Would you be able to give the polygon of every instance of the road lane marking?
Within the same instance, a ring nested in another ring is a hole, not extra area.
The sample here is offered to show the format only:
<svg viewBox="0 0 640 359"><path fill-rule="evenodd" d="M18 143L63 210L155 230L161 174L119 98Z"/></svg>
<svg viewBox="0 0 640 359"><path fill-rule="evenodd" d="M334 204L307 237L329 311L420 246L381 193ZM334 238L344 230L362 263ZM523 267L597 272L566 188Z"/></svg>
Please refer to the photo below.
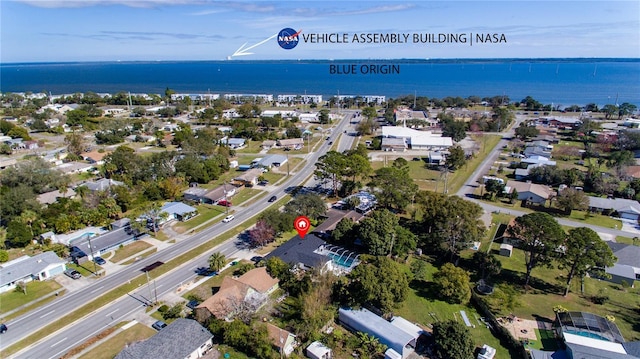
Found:
<svg viewBox="0 0 640 359"><path fill-rule="evenodd" d="M102 289L103 287L104 289L104 286L100 286L102 287L97 288L90 292L90 294L92 294Z"/></svg>
<svg viewBox="0 0 640 359"><path fill-rule="evenodd" d="M110 316L119 310L119 308L118 308L113 311L105 315L106 316L108 316L106 317Z"/></svg>
<svg viewBox="0 0 640 359"><path fill-rule="evenodd" d="M49 311L51 312L46 313L39 317L42 318L43 318L53 313L54 312L56 311L54 310Z"/></svg>
<svg viewBox="0 0 640 359"><path fill-rule="evenodd" d="M61 343L67 339L67 337L64 338L57 342L51 345L51 347L53 347Z"/></svg>

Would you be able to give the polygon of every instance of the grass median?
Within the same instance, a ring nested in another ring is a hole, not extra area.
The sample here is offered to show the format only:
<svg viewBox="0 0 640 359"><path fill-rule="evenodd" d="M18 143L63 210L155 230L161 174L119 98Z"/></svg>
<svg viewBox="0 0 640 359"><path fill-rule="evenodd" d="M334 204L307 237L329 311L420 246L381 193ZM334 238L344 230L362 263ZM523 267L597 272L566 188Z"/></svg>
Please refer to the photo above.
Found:
<svg viewBox="0 0 640 359"><path fill-rule="evenodd" d="M40 340L106 305L111 303L142 285L146 283L146 278L141 271L141 274L127 283L123 284L104 294L95 300L73 311L49 325L44 327L3 350L3 355L7 357L14 354L39 340ZM189 251L154 269L149 272L153 278L157 278L196 257L210 250L225 241L241 233L254 224L258 215L255 215L246 221L221 235ZM276 208L280 207L290 199L288 195L275 202Z"/></svg>

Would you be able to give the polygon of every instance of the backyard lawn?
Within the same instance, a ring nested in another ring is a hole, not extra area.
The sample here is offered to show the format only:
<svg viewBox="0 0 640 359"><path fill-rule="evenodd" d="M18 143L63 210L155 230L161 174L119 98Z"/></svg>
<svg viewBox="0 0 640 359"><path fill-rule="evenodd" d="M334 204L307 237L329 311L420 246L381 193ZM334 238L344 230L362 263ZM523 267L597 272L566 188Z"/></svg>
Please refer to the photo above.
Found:
<svg viewBox="0 0 640 359"><path fill-rule="evenodd" d="M615 322L626 340L640 340L640 333L637 329L637 324L640 320L640 313L636 310L640 304L639 296L640 288L623 288L619 285L594 278L585 278L585 294L580 294L580 278L572 280L571 291L567 297L562 296L565 285L564 277L566 272L555 267L551 268L539 267L533 269L531 287L527 292L522 286L525 270L524 253L521 249L514 249L511 257L497 256L502 264L502 273L492 280L497 283L505 283L511 285L516 291L515 305L511 308L498 301L495 296L486 297L494 309L496 316L514 314L519 317L527 319L545 318L551 322L555 317L553 306L560 305L571 311L584 311L603 316L612 315L616 318ZM610 298L603 304L594 304L590 298L596 295L605 295ZM498 249L500 244L494 242L493 247L494 254Z"/></svg>

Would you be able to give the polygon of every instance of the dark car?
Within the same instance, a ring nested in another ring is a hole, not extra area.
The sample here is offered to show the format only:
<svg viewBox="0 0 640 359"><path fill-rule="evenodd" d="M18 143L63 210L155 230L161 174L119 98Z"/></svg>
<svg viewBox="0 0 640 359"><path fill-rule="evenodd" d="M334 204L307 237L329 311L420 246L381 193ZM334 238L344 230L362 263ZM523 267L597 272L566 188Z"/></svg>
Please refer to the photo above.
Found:
<svg viewBox="0 0 640 359"><path fill-rule="evenodd" d="M268 200L268 202L272 202L276 201L277 197L274 195L275 196L271 196Z"/></svg>
<svg viewBox="0 0 640 359"><path fill-rule="evenodd" d="M103 258L98 256L94 258L94 262L99 265L103 265L107 263L106 262Z"/></svg>
<svg viewBox="0 0 640 359"><path fill-rule="evenodd" d="M6 325L4 324L0 324L0 334L1 334L5 333L8 329Z"/></svg>
<svg viewBox="0 0 640 359"><path fill-rule="evenodd" d="M167 326L167 324L165 322L161 321L156 321L156 322L152 324L152 328L153 328L159 331Z"/></svg>
<svg viewBox="0 0 640 359"><path fill-rule="evenodd" d="M251 258L251 261L255 263L259 263L263 258L262 256L255 256Z"/></svg>
<svg viewBox="0 0 640 359"><path fill-rule="evenodd" d="M185 305L190 309L195 310L195 309L200 303L200 301L196 300L191 300Z"/></svg>
<svg viewBox="0 0 640 359"><path fill-rule="evenodd" d="M68 269L64 271L64 274L73 279L80 279L82 276L79 272L73 269Z"/></svg>

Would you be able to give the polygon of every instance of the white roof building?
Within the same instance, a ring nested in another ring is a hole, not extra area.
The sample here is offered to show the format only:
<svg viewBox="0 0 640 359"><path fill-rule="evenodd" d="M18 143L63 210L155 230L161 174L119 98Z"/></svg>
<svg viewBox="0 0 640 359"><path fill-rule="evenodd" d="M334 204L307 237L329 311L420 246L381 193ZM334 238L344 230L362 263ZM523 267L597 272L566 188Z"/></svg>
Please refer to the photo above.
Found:
<svg viewBox="0 0 640 359"><path fill-rule="evenodd" d="M445 149L454 145L451 137L444 137L438 134L435 134L430 131L421 131L405 127L391 126L384 126L382 129L382 137L399 138L403 138L409 147L415 150L426 150Z"/></svg>

